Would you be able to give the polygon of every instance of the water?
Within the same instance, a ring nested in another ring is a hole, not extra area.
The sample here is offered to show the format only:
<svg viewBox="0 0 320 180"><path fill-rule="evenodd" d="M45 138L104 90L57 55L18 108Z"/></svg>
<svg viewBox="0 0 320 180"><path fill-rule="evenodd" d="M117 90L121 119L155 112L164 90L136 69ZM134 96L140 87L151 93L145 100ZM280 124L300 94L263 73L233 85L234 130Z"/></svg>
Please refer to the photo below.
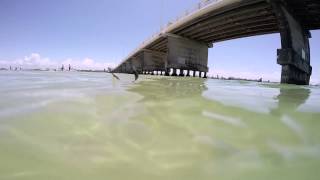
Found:
<svg viewBox="0 0 320 180"><path fill-rule="evenodd" d="M240 179L246 180L255 179L263 180L276 179L286 180L317 179L320 175L320 87L304 87L237 81L206 80L197 78L180 78L148 76L140 77L138 82L133 83L134 75L120 75L121 81L117 81L107 74L98 73L22 72L0 72L0 180L42 180L47 179L58 180L101 180L110 179L129 180L134 179L147 180L154 179L159 180L170 179L174 180L217 179L221 180Z"/></svg>

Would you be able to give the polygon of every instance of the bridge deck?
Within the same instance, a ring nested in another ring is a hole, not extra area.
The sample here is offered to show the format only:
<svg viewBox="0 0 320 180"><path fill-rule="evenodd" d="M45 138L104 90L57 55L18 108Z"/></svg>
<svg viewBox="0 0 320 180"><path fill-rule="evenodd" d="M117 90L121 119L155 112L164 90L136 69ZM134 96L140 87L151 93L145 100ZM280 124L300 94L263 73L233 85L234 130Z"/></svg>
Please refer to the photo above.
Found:
<svg viewBox="0 0 320 180"><path fill-rule="evenodd" d="M275 33L279 31L277 20L270 4L265 0L223 0L211 4L204 8L167 27L164 31L139 48L126 58L124 62L131 58L137 56L143 49L147 49L167 53L167 39L165 35L166 33L174 34L191 39L207 43L213 43L233 39L266 34ZM305 29L311 30L320 29L320 0L290 0L287 5L302 23Z"/></svg>

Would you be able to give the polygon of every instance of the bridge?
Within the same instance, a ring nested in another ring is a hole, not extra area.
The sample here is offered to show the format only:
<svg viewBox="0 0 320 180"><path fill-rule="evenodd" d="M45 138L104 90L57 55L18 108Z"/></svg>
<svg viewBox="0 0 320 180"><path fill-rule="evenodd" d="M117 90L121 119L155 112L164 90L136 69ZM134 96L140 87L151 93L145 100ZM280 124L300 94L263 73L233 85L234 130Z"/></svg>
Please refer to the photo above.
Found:
<svg viewBox="0 0 320 180"><path fill-rule="evenodd" d="M120 63L113 71L115 73L132 73L137 72L141 74L154 74L170 76L198 76L206 78L209 70L208 65L208 49L213 48L213 44L218 42L245 37L275 33L280 33L281 41L281 49L277 49L277 63L282 66L281 83L304 85L308 85L310 81L310 77L312 73L312 68L310 62L310 49L309 40L311 36L310 30L320 29L320 0L207 0L199 3L195 9L175 21L168 24L168 26L142 44Z"/></svg>

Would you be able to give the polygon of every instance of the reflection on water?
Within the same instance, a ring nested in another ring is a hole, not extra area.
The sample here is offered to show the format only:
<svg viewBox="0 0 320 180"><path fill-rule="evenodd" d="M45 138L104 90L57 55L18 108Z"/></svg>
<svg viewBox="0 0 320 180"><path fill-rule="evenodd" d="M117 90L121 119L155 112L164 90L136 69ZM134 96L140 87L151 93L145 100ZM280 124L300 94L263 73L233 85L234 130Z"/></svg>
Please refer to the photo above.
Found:
<svg viewBox="0 0 320 180"><path fill-rule="evenodd" d="M307 100L309 97L311 92L310 89L303 88L297 87L283 87L281 88L280 89L280 95L277 97L279 109L281 109L282 112L289 112L287 113L293 112L297 110L299 106L304 105Z"/></svg>
<svg viewBox="0 0 320 180"><path fill-rule="evenodd" d="M136 86L132 88L128 89L128 91L136 93L142 95L145 101L149 101L156 100L165 101L174 99L178 98L178 99L194 97L199 97L202 95L203 91L207 90L204 79L182 79L184 80L178 79L171 79L159 78L157 79L153 79L153 81L143 81L139 83L139 86Z"/></svg>
<svg viewBox="0 0 320 180"><path fill-rule="evenodd" d="M206 80L195 78L171 78L142 76L139 82L132 83L133 77L129 75L120 75L121 81L114 81L111 76L103 74L50 74L34 74L12 75L6 77L0 76L0 83L5 85L0 90L0 119L0 179L106 179L247 179L316 179L319 175L320 158L319 105L320 90L315 88L229 81ZM42 104L29 109L28 104Z"/></svg>

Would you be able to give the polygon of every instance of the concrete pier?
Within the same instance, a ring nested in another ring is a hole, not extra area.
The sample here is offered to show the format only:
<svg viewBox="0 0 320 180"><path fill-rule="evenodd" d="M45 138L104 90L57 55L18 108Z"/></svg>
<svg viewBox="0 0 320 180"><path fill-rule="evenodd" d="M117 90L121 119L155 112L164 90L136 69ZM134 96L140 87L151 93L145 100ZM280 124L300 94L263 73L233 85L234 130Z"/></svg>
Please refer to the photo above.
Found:
<svg viewBox="0 0 320 180"><path fill-rule="evenodd" d="M167 69L165 71L165 76L170 76L170 71L171 70Z"/></svg>
<svg viewBox="0 0 320 180"><path fill-rule="evenodd" d="M207 44L199 42L178 36L170 34L167 35L168 39L168 43L167 46L168 50L167 59L167 66L170 68L180 69L181 71L179 75L184 76L183 70L186 69L190 69L195 71L199 71L208 72L208 48Z"/></svg>
<svg viewBox="0 0 320 180"><path fill-rule="evenodd" d="M182 77L186 76L184 75L184 71L185 70L181 69L180 70L179 76Z"/></svg>
<svg viewBox="0 0 320 180"><path fill-rule="evenodd" d="M281 38L281 44L282 48L277 50L277 54L278 58L277 61L282 67L281 79L281 83L303 85L308 85L310 81L310 77L312 73L312 68L310 64L310 51L309 38L311 38L311 34L308 30L304 28L298 18L291 12L283 1L277 0L270 0L278 21Z"/></svg>
<svg viewBox="0 0 320 180"><path fill-rule="evenodd" d="M190 77L190 70L187 70L187 72L186 77Z"/></svg>
<svg viewBox="0 0 320 180"><path fill-rule="evenodd" d="M134 57L129 60L130 61L132 62L131 66L137 70L138 72L142 71L142 70L147 72L147 74L157 74L153 71L165 70L164 67L165 57L165 53L154 51L148 50L146 49ZM123 64L122 66L126 66L125 71L122 73L130 73L130 68L129 70L128 64L124 63Z"/></svg>
<svg viewBox="0 0 320 180"><path fill-rule="evenodd" d="M175 68L173 68L173 72L171 76L177 76L177 69Z"/></svg>

